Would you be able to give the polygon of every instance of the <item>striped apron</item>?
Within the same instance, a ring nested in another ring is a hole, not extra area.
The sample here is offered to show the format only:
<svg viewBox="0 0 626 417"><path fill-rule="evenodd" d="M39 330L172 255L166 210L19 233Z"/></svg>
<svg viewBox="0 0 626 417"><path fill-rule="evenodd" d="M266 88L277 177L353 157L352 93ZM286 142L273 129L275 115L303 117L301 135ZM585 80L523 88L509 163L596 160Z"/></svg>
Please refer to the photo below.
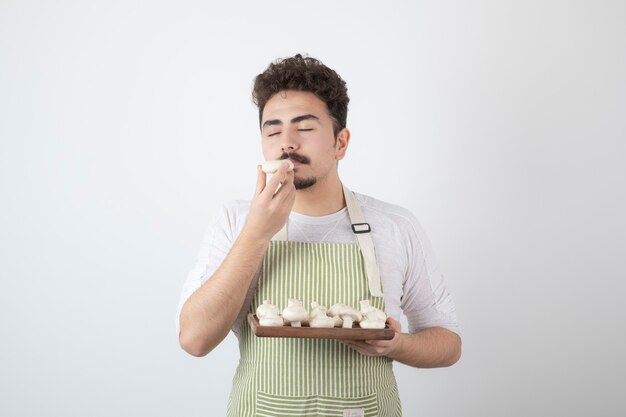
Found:
<svg viewBox="0 0 626 417"><path fill-rule="evenodd" d="M335 340L256 337L244 321L239 336L240 362L233 380L233 386L228 405L228 416L235 417L259 416L282 416L393 417L401 416L401 407L391 359L384 357L367 357ZM358 308L360 300L368 299L373 306L384 311L384 302L379 288L373 289L362 254L369 258L368 251L358 244L310 243L277 240L271 241L265 255L256 291L249 309L250 314L267 298L283 310L290 298L301 299L307 308L314 301L328 307L341 302ZM359 207L353 208L356 201L351 191L344 189L351 223L363 224Z"/></svg>

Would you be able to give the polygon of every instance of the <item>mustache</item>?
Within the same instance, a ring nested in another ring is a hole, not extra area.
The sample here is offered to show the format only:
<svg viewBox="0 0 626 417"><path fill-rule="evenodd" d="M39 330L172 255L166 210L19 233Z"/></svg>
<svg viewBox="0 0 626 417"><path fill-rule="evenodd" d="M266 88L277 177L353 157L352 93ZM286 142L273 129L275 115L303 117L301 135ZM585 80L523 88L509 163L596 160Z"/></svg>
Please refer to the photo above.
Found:
<svg viewBox="0 0 626 417"><path fill-rule="evenodd" d="M284 151L280 158L281 160L284 159L290 159L299 162L303 164L308 164L310 163L310 159L305 156L292 152L286 153Z"/></svg>

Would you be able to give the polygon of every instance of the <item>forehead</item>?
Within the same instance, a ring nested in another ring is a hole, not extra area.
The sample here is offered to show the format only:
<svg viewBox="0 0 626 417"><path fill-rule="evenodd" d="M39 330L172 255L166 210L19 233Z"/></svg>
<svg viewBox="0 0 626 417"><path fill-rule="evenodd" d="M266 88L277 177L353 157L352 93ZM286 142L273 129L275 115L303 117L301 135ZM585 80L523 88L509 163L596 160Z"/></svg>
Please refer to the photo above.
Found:
<svg viewBox="0 0 626 417"><path fill-rule="evenodd" d="M316 116L321 119L329 117L327 107L325 103L313 93L290 90L282 91L272 96L267 102L263 110L263 114L261 123L269 119L277 119L285 122L295 116L302 114L311 114Z"/></svg>

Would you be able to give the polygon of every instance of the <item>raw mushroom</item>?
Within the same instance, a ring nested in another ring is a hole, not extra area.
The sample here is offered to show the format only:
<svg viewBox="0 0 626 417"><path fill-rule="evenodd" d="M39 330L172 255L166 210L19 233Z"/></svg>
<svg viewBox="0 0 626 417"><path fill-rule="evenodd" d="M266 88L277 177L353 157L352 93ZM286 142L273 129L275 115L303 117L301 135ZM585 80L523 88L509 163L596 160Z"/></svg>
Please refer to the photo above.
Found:
<svg viewBox="0 0 626 417"><path fill-rule="evenodd" d="M256 313L259 320L259 324L262 326L283 326L283 321L282 317L280 317L278 308L272 304L271 304L270 300L264 300L263 304L257 307Z"/></svg>
<svg viewBox="0 0 626 417"><path fill-rule="evenodd" d="M361 313L369 319L381 321L385 321L387 319L387 315L381 310L370 305L370 300L360 300L361 309Z"/></svg>
<svg viewBox="0 0 626 417"><path fill-rule="evenodd" d="M259 324L262 326L277 326L282 327L283 325L283 319L280 315L277 315L273 316L265 316L259 319Z"/></svg>
<svg viewBox="0 0 626 417"><path fill-rule="evenodd" d="M312 309L310 315L312 320L315 316L319 315L328 316L328 311L326 307L318 305L316 302L312 302L311 305ZM332 317L334 321L332 328L333 327L341 327L343 323L342 319L338 316L334 316L336 317Z"/></svg>
<svg viewBox="0 0 626 417"><path fill-rule="evenodd" d="M282 315L284 320L290 323L291 327L301 327L301 323L308 320L309 314L303 306L303 302L301 300L293 299L288 299L288 307L285 308Z"/></svg>
<svg viewBox="0 0 626 417"><path fill-rule="evenodd" d="M368 329L381 329L385 328L387 316L383 311L374 307L370 305L370 300L363 300L360 302L361 308L361 312L364 318L359 322L360 327Z"/></svg>
<svg viewBox="0 0 626 417"><path fill-rule="evenodd" d="M312 318L309 323L310 328L333 328L335 325L335 319L334 317L324 316L319 316Z"/></svg>
<svg viewBox="0 0 626 417"><path fill-rule="evenodd" d="M360 322L362 318L361 313L357 310L349 306L344 304L339 303L334 305L330 308L328 312L330 316L335 317L340 317L343 321L342 328L351 328L354 321Z"/></svg>
<svg viewBox="0 0 626 417"><path fill-rule="evenodd" d="M324 306L320 305L316 302L315 301L311 303L311 307L310 318L313 319L314 317L321 316L327 316L327 308Z"/></svg>
<svg viewBox="0 0 626 417"><path fill-rule="evenodd" d="M270 160L264 161L261 165L262 170L266 173L273 174L280 168L283 163L287 162L289 166L288 171L290 171L294 169L294 165L292 161L288 159L283 159L281 160Z"/></svg>
<svg viewBox="0 0 626 417"><path fill-rule="evenodd" d="M312 309L310 315L310 321L309 326L313 328L333 328L335 325L335 318L327 316L327 308L318 304L317 302L312 302L311 305Z"/></svg>
<svg viewBox="0 0 626 417"><path fill-rule="evenodd" d="M367 318L365 318L359 322L359 326L364 329L384 329L386 324L385 325L386 321L371 320Z"/></svg>
<svg viewBox="0 0 626 417"><path fill-rule="evenodd" d="M264 317L277 316L279 315L279 311L277 307L275 305L271 304L271 300L264 300L262 304L257 307L256 312L257 317L260 319Z"/></svg>

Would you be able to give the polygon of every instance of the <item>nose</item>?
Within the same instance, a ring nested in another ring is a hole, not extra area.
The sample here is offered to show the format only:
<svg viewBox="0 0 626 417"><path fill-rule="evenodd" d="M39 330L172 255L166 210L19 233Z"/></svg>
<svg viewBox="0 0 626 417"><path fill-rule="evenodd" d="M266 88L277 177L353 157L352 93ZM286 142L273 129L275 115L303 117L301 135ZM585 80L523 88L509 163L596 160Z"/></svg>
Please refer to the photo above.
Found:
<svg viewBox="0 0 626 417"><path fill-rule="evenodd" d="M294 134L290 132L284 132L282 139L284 139L282 141L281 150L286 153L288 153L297 150L299 146Z"/></svg>

